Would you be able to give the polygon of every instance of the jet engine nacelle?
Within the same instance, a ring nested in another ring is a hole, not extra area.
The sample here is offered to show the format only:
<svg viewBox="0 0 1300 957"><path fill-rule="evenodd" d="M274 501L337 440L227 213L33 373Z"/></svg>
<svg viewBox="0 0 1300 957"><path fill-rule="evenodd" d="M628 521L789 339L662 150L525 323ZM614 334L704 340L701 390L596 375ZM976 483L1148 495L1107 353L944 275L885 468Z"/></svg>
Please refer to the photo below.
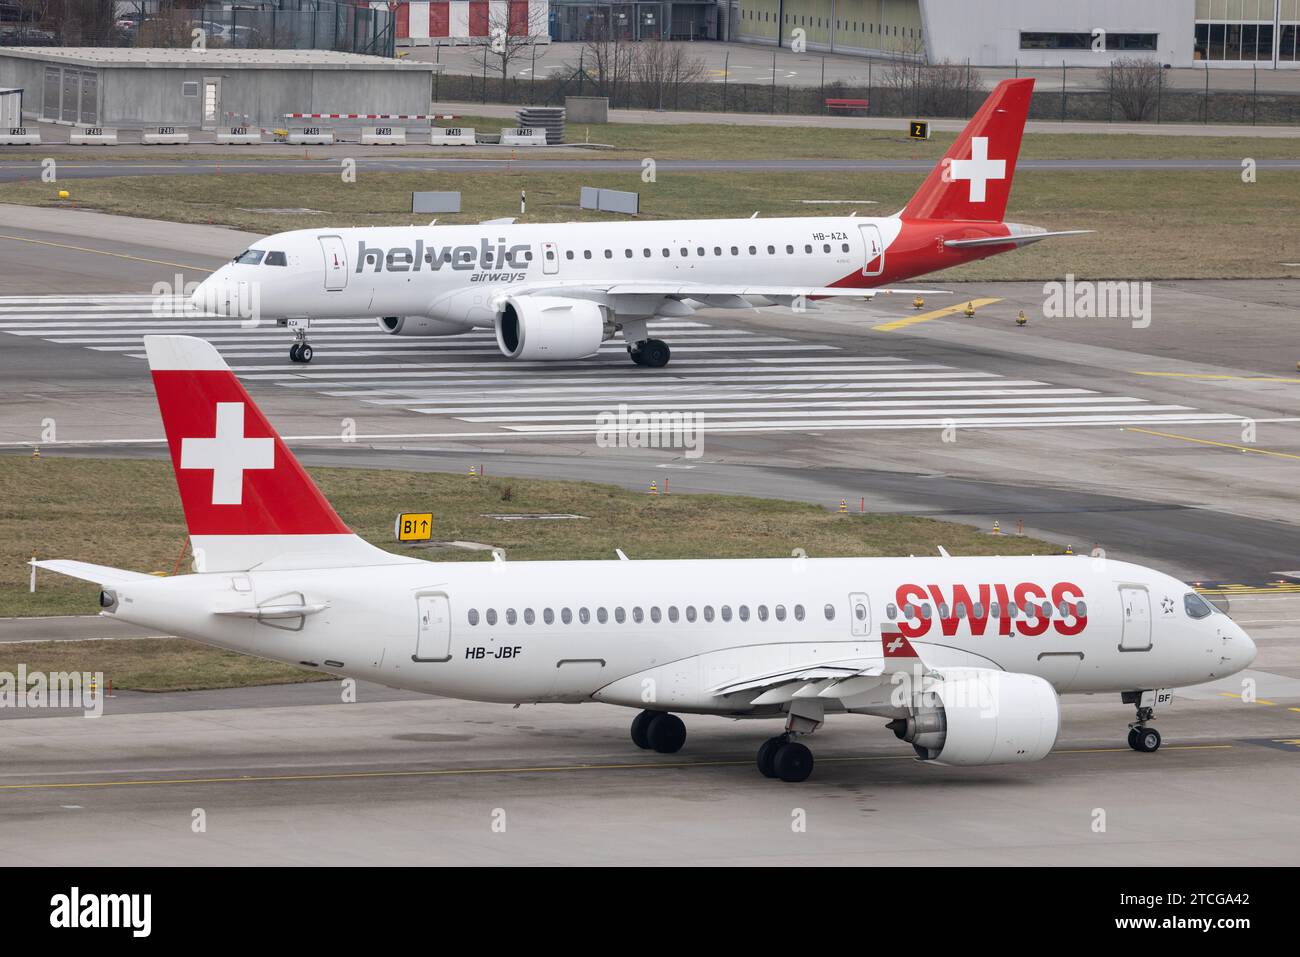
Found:
<svg viewBox="0 0 1300 957"><path fill-rule="evenodd" d="M941 676L929 681L910 717L889 722L896 735L912 744L921 760L954 766L969 766L1037 761L1049 754L1059 731L1059 698L1050 683L1037 676L983 669L945 669Z"/></svg>
<svg viewBox="0 0 1300 957"><path fill-rule="evenodd" d="M559 297L522 295L506 297L495 321L496 338L501 351L507 358L530 360L570 360L589 356L597 352L600 344L614 334L614 324L607 318L605 308L593 301Z"/></svg>
<svg viewBox="0 0 1300 957"><path fill-rule="evenodd" d="M380 317L377 322L382 330L392 335L403 336L446 336L464 334L472 329L471 325L425 316L417 315L413 316L394 316Z"/></svg>

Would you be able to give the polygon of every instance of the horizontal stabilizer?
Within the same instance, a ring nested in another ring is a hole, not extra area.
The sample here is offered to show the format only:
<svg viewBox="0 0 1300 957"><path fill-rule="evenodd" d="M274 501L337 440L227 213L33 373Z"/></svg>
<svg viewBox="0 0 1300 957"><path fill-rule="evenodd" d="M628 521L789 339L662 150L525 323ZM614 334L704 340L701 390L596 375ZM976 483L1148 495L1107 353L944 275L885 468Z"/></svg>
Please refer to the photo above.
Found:
<svg viewBox="0 0 1300 957"><path fill-rule="evenodd" d="M40 560L28 562L35 567L55 572L73 578L106 586L123 585L130 582L156 579L153 575L73 560Z"/></svg>
<svg viewBox="0 0 1300 957"><path fill-rule="evenodd" d="M1095 230L1080 229L1082 230L1046 231L1011 235L999 237L983 237L971 239L965 239L945 240L944 245L950 248L961 248L1008 245L1021 246L1031 244L1043 239L1087 234L1095 232Z"/></svg>

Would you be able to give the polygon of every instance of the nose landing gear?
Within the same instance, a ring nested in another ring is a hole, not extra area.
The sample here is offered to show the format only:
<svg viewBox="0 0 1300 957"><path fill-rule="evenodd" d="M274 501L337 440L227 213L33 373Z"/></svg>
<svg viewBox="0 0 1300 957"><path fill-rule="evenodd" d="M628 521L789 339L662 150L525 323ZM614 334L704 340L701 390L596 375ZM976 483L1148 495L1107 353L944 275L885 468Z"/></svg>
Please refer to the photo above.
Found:
<svg viewBox="0 0 1300 957"><path fill-rule="evenodd" d="M313 356L313 349L307 341L307 335L309 327L309 319L289 319L286 323L289 329L293 332L295 339L289 350L289 359L295 363L309 363Z"/></svg>
<svg viewBox="0 0 1300 957"><path fill-rule="evenodd" d="M1156 703L1166 704L1172 697L1171 691L1163 690L1156 690L1125 692L1121 695L1123 703L1134 704L1136 711L1136 720L1129 723L1128 744L1133 750L1143 753L1153 753L1159 749L1162 739L1159 731L1153 727L1149 727L1147 723L1154 719Z"/></svg>

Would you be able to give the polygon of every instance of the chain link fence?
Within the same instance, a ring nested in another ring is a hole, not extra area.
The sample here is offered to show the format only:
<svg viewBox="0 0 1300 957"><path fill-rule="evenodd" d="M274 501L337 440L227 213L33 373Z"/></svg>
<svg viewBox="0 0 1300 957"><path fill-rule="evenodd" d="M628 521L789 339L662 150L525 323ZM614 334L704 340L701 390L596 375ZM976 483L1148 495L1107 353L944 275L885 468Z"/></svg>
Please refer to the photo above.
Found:
<svg viewBox="0 0 1300 957"><path fill-rule="evenodd" d="M970 118L999 79L1032 76L1036 81L1029 117L1034 120L1168 123L1289 125L1300 122L1300 71L1189 68L1167 69L1155 61L1124 60L1105 68L978 68L962 63L925 64L911 59L864 60L859 77L819 82L782 83L778 67L771 82L733 82L725 61L715 64L712 57L681 73L689 79L664 77L650 83L599 66L619 59L608 55L551 68L549 75L504 78L490 74L445 74L437 80L436 100L517 104L562 104L565 95L608 96L612 108L817 115L828 114L827 99L866 99L868 106L859 116ZM719 79L702 79L707 73Z"/></svg>

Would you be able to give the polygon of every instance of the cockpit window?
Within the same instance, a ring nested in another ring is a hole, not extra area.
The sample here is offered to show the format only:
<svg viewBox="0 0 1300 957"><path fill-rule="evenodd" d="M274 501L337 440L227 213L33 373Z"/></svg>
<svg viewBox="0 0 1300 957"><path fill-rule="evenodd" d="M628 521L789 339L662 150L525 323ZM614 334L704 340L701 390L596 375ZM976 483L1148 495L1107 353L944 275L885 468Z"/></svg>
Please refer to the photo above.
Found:
<svg viewBox="0 0 1300 957"><path fill-rule="evenodd" d="M264 251L250 248L242 253L234 259L234 263L239 264L244 264L255 265L260 264L265 254Z"/></svg>
<svg viewBox="0 0 1300 957"><path fill-rule="evenodd" d="M266 254L264 264L270 266L287 266L287 261L286 254L282 251L271 251Z"/></svg>
<svg viewBox="0 0 1300 957"><path fill-rule="evenodd" d="M1203 619L1213 613L1215 609L1205 598L1194 592L1190 592L1184 595L1184 605L1187 615L1194 619Z"/></svg>

